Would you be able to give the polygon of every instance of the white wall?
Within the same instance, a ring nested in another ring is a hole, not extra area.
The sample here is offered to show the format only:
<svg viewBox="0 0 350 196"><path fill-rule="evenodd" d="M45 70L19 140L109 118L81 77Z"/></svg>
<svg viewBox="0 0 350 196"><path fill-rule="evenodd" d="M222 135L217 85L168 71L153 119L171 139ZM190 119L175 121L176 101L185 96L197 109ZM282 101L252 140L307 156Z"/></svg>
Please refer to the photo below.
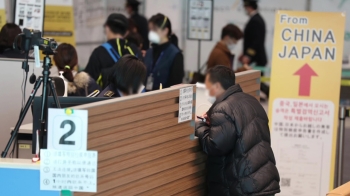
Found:
<svg viewBox="0 0 350 196"><path fill-rule="evenodd" d="M105 22L109 14L114 13L121 13L126 15L125 8L125 0L74 0L75 29L76 33L76 46L78 54L79 62L79 66L81 70L87 65L90 55L94 49L106 41L103 25ZM140 13L142 13L144 9L144 5L143 2L140 6Z"/></svg>
<svg viewBox="0 0 350 196"><path fill-rule="evenodd" d="M232 23L238 26L243 30L245 25L249 18L245 14L243 9L242 0L214 0L214 11L213 34L213 40L209 42L201 42L201 58L200 65L204 64L207 60L210 53L215 44L220 40L222 26L223 28L227 23ZM271 58L274 27L274 18L276 10L306 10L307 6L307 0L261 0L259 4L260 8L260 12L265 20L267 28L266 42L265 46L267 51L269 62ZM197 64L198 42L196 41L187 40L184 48L185 58L185 65L187 70L194 71L197 69ZM241 40L235 50L236 57L242 53L242 42ZM234 64L237 66L237 63Z"/></svg>
<svg viewBox="0 0 350 196"><path fill-rule="evenodd" d="M198 60L198 41L186 40L187 36L186 32L187 28L187 22L188 0L146 0L145 16L149 17L159 12L168 16L171 20L174 32L179 38L179 46L184 50L185 64L185 69L188 70L193 71L197 70ZM200 65L205 63L212 49L219 40L220 40L221 30L226 24L231 23L238 25L243 30L248 18L245 14L242 5L242 0L214 0L214 10L213 33L213 41L202 41L201 44ZM267 27L266 47L269 59L271 59L274 24L275 10L306 10L308 0L261 0L259 4L261 13L265 20ZM242 52L242 40L236 48L235 52L238 57Z"/></svg>
<svg viewBox="0 0 350 196"><path fill-rule="evenodd" d="M23 71L21 68L23 60L15 59L0 59L0 66L2 71L0 73L0 77L2 80L0 83L0 89L4 90L0 97L0 115L0 151L3 151L10 137L11 127L15 126L18 120L22 105L22 97L23 97L21 88L23 79ZM36 68L31 60L29 64L30 70L27 77L30 77L33 69L37 77L41 76L43 68ZM34 85L29 83L29 81L27 82L25 102L27 101L32 90ZM22 124L30 123L32 120L31 110L30 108ZM37 92L36 96L41 96L42 92L41 87Z"/></svg>
<svg viewBox="0 0 350 196"><path fill-rule="evenodd" d="M88 61L90 55L93 49L105 41L102 25L110 12L124 12L125 1L121 0L74 0L76 32L77 38L77 48L79 56L79 63L81 68L85 67ZM179 46L184 52L186 70L194 71L197 69L198 41L187 40L186 37L188 0L146 0L143 5L145 10L144 15L148 18L157 13L162 13L168 16L172 22L173 32L179 37ZM229 23L233 23L237 25L243 30L248 18L245 14L242 5L242 0L215 0L214 4L213 41L203 41L201 45L201 52L200 65L204 64L216 42L220 40L220 36L222 27ZM271 59L274 19L275 11L279 9L286 10L306 10L308 0L261 0L259 4L261 13L265 20L267 27L266 47L268 55L268 59ZM242 53L242 41L241 41L235 51L237 57Z"/></svg>
<svg viewBox="0 0 350 196"><path fill-rule="evenodd" d="M14 14L13 10L15 1L13 0L5 0L6 16L7 23L8 22L12 22L13 20L13 12Z"/></svg>

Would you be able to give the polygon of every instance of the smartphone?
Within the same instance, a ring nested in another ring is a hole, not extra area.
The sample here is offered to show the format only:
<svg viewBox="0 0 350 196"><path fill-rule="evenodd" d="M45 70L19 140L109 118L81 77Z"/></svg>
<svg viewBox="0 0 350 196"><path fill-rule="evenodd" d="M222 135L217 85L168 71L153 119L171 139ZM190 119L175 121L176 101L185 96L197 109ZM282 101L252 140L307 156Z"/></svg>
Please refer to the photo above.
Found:
<svg viewBox="0 0 350 196"><path fill-rule="evenodd" d="M202 122L206 122L206 119L200 116L198 116L196 117L202 121Z"/></svg>

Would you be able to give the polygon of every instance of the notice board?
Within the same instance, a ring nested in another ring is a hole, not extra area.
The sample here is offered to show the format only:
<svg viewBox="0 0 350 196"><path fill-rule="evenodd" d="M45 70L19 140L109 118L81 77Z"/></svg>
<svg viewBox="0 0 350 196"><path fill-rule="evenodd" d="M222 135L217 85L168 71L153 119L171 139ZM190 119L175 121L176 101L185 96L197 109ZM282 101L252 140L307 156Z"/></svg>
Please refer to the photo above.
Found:
<svg viewBox="0 0 350 196"><path fill-rule="evenodd" d="M212 40L213 28L212 29L213 23L213 1L211 0L190 0L189 2L188 25L187 30L188 28L188 39L199 40L205 40L209 41Z"/></svg>

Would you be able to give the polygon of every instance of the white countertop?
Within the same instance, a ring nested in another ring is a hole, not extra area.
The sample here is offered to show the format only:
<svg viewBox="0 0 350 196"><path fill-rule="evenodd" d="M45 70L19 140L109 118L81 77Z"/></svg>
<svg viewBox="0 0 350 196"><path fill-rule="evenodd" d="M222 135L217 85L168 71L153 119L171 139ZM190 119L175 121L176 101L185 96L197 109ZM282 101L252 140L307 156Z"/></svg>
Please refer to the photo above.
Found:
<svg viewBox="0 0 350 196"><path fill-rule="evenodd" d="M19 129L19 133L26 134L32 134L33 124L34 123L28 123L30 124L25 124L21 125ZM11 130L15 129L13 128L15 127L11 127Z"/></svg>
<svg viewBox="0 0 350 196"><path fill-rule="evenodd" d="M23 169L28 169L39 170L40 168L40 163L41 162L33 163L31 159L18 159L4 158L0 158L0 168L6 168Z"/></svg>

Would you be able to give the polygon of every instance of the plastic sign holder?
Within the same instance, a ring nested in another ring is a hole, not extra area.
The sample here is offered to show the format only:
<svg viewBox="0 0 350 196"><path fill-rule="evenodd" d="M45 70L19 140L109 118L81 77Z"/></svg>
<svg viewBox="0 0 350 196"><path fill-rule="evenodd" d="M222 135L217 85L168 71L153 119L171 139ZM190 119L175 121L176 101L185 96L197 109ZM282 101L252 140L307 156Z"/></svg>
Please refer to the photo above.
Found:
<svg viewBox="0 0 350 196"><path fill-rule="evenodd" d="M41 149L40 156L41 160L40 169L40 190L55 190L61 191L61 195L72 195L72 191L77 192L97 192L97 175L98 151L87 151L87 134L88 110L76 110L68 108L69 109L49 109L48 116L48 149Z"/></svg>

